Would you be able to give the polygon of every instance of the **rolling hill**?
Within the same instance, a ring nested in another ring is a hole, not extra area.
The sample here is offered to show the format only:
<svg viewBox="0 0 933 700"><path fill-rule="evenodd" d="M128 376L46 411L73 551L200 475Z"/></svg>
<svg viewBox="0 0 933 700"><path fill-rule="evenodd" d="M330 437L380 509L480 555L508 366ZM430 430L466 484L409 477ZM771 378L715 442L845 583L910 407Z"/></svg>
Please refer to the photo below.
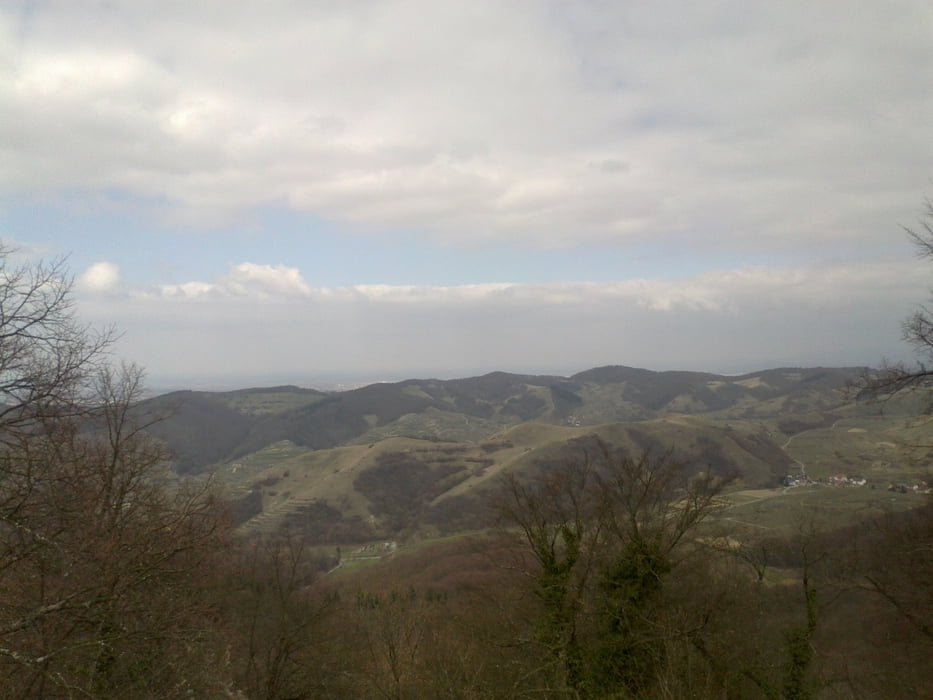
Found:
<svg viewBox="0 0 933 700"><path fill-rule="evenodd" d="M844 389L861 375L862 369L780 369L733 377L697 372L660 372L624 367L603 367L567 377L521 375L498 372L472 378L448 380L408 380L404 382L375 384L349 391L329 393L289 386L224 392L184 391L147 400L140 410L167 417L152 430L173 448L181 472L196 473L284 440L316 451L348 444L368 443L391 437L465 441L479 441L510 426L530 421L573 426L596 425L613 422L650 420L664 415L681 414L729 419L777 419L803 416L801 428L814 420L813 415L835 411L845 403Z"/></svg>
<svg viewBox="0 0 933 700"><path fill-rule="evenodd" d="M882 420L877 406L855 402L848 388L865 373L861 368L786 368L734 376L695 372L659 372L612 365L565 377L492 373L478 377L451 380L415 379L331 393L289 386L222 392L178 391L146 401L137 409L148 418L165 417L150 428L176 454L179 474L212 474L232 503L234 516L247 532L297 526L322 542L347 542L418 535L446 534L487 525L492 515L486 504L504 469L529 476L585 454L599 443L629 454L670 451L692 469L738 475L737 488L775 488L785 474L810 470L814 475L858 471L878 479L913 468L898 462L898 446L910 438L902 415L915 410L911 405L889 405Z"/></svg>

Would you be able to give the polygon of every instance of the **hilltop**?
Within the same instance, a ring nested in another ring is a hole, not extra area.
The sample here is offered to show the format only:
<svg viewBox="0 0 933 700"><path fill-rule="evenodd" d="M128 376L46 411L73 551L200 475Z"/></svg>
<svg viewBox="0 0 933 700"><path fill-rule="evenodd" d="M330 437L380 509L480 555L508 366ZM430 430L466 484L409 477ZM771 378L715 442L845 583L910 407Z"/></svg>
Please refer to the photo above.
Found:
<svg viewBox="0 0 933 700"><path fill-rule="evenodd" d="M736 489L777 488L788 474L800 474L809 465L813 479L840 472L884 479L904 474L894 447L910 440L902 416L913 408L899 403L881 417L875 405L856 401L849 388L865 374L865 368L779 368L736 376L680 371L660 372L621 366L591 369L568 377L497 372L459 380L413 379L332 392L288 386L220 392L180 391L147 400L138 409L151 416L165 416L150 429L174 451L178 474L209 474L224 487L237 519L247 531L299 526L323 542L362 541L378 538L452 533L489 524L488 496L504 470L530 475L604 447L628 453L671 451L694 470L736 475Z"/></svg>
<svg viewBox="0 0 933 700"><path fill-rule="evenodd" d="M740 419L770 419L793 416L810 422L807 416L840 408L845 388L865 372L862 368L775 369L736 377L696 372L660 372L615 366L589 370L569 377L524 375L496 372L477 377L450 380L414 379L393 383L380 383L342 392L326 392L289 386L221 392L179 391L148 400L142 407L147 413L166 416L153 430L174 449L180 472L195 473L286 440L298 446L316 450L377 441L389 437L410 437L433 440L479 441L513 425L531 421L555 425L582 426L624 421L643 421L674 414Z"/></svg>

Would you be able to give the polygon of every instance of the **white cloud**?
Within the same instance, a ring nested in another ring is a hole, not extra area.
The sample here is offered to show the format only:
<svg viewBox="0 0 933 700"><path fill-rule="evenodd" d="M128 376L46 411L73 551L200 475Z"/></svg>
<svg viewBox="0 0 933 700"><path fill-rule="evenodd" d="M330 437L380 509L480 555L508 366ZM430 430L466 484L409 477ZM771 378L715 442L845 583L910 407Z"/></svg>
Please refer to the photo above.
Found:
<svg viewBox="0 0 933 700"><path fill-rule="evenodd" d="M366 230L416 229L443 241L510 240L526 245L572 245L584 240L618 243L664 236L687 245L742 249L877 239L879 229L910 217L929 182L933 140L925 73L915 67L933 63L933 8L922 0L850 4L795 1L766 6L745 3L577 4L393 0L368 3L225 2L221 13L191 4L116 2L94 9L65 3L38 6L24 19L0 10L4 71L0 72L0 108L5 113L0 187L10 190L114 188L166 202L165 214L193 221L233 221L248 208L273 201Z"/></svg>
<svg viewBox="0 0 933 700"><path fill-rule="evenodd" d="M161 294L168 298L194 298L209 294L215 289L215 285L209 283L197 282L188 282L177 285L165 285L160 288ZM136 296L146 297L151 296L145 292L140 292Z"/></svg>
<svg viewBox="0 0 933 700"><path fill-rule="evenodd" d="M192 281L175 285L163 285L160 289L160 294L168 298L231 297L251 297L257 299L283 299L309 296L311 289L302 277L298 269L280 264L273 265L244 262L231 267L227 273L212 282Z"/></svg>
<svg viewBox="0 0 933 700"><path fill-rule="evenodd" d="M79 289L85 290L91 292L107 292L115 289L120 280L120 268L115 264L110 262L102 261L93 264L82 273L78 278L76 282Z"/></svg>
<svg viewBox="0 0 933 700"><path fill-rule="evenodd" d="M310 304L359 304L402 307L409 306L448 308L500 305L512 308L539 305L544 307L575 306L625 303L657 313L678 311L733 314L749 308L806 306L815 309L829 309L839 306L894 298L920 301L929 277L928 265L914 260L886 261L867 263L778 267L748 266L699 274L684 278L631 279L612 282L492 283L446 286L424 285L361 285L311 288L297 269L283 265L262 265L246 262L231 266L227 273L212 282L193 281L160 287L161 297L212 300L247 297L285 301L302 299ZM144 291L136 296L147 297Z"/></svg>
<svg viewBox="0 0 933 700"><path fill-rule="evenodd" d="M627 270L648 258L655 278L537 284L381 285L366 277L443 280L444 270L374 272L369 264L355 286L316 286L308 261L312 244L286 258L287 264L238 263L217 276L205 272L206 236L188 246L177 229L171 250L185 251L185 264L160 278L174 283L142 289L121 279L115 263L95 263L78 280L82 306L94 317L127 330L124 347L156 373L275 365L283 368L372 366L529 368L529 362L581 367L608 362L717 369L751 362L873 362L898 353L899 321L926 294L928 272L911 261L885 262L905 252L896 224L914 222L930 183L933 135L927 72L917 68L933 64L933 6L927 0L715 4L384 0L352 3L115 1L35 4L28 13L0 7L0 215L9 202L76 202L95 224L102 207L140 206L140 250L147 250L144 237L168 220L180 228L259 221L256 241L271 231L263 218L267 210L290 207L315 243L320 229L327 244L346 231L392 238L401 234L414 265L444 256L420 255L415 244L636 250ZM265 259L271 246L243 242L224 250L222 260ZM96 228L81 264L116 255ZM163 262L131 260L132 252L120 252L124 279L150 271ZM475 279L509 279L515 263L497 265ZM30 223L51 221L27 216L10 222L31 233ZM520 279L536 279L535 254ZM592 274L611 279L608 262ZM554 280L556 265L537 276Z"/></svg>
<svg viewBox="0 0 933 700"><path fill-rule="evenodd" d="M148 367L153 377L183 374L291 375L294 382L309 374L347 371L418 375L492 369L572 371L602 364L628 364L653 368L734 371L781 365L838 365L877 364L883 359L909 359L909 349L899 342L901 319L927 294L929 263L909 261L773 268L748 266L685 278L539 284L488 284L453 286L375 285L311 288L297 270L283 266L240 264L213 282L190 282L154 295L101 296L82 300L82 314L125 329L120 352Z"/></svg>
<svg viewBox="0 0 933 700"><path fill-rule="evenodd" d="M257 293L261 295L290 296L307 296L310 292L310 288L304 280L297 268L289 267L282 265L263 265L246 262L234 266L229 275L221 281L221 285L227 290L234 294L248 294Z"/></svg>

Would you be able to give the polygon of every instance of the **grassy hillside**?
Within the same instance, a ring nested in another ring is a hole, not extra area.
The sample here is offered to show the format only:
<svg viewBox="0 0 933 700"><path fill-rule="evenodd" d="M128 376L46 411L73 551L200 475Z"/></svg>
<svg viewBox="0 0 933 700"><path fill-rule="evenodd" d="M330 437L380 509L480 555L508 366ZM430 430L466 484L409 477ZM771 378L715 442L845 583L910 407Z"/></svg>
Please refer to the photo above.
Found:
<svg viewBox="0 0 933 700"><path fill-rule="evenodd" d="M166 418L152 430L175 450L180 471L198 472L261 450L268 445L285 440L310 449L326 449L342 445L371 443L389 437L411 437L449 441L479 441L509 427L530 421L572 426L590 426L623 421L642 421L673 414L686 414L724 420L770 420L783 417L789 420L782 431L806 429L835 418L847 401L846 386L860 375L861 369L810 369L774 370L736 377L693 372L655 372L624 367L607 367L584 372L569 378L496 373L458 380L416 380L372 385L350 391L327 393L290 386L225 392L179 392L147 401L140 409Z"/></svg>
<svg viewBox="0 0 933 700"><path fill-rule="evenodd" d="M866 478L875 489L921 480L927 454L911 447L924 439L928 426L907 422L916 409L910 400L887 404L883 416L878 405L855 401L849 386L862 374L860 369L776 369L734 377L694 372L655 372L625 367L603 367L565 378L497 373L457 380L411 380L331 393L288 387L221 392L180 392L147 402L141 410L171 414L153 429L177 453L180 472L211 472L224 487L245 530L255 531L300 527L329 542L437 535L482 527L491 521L487 501L505 470L530 476L569 461L583 459L601 441L612 450L629 454L670 452L693 470L736 475L735 490L780 492L781 479L790 473L821 481L839 474Z"/></svg>
<svg viewBox="0 0 933 700"><path fill-rule="evenodd" d="M489 494L498 487L501 474L506 470L531 476L566 463L595 455L600 441L612 450L635 455L646 449L658 453L669 449L692 470L737 475L736 489L778 489L780 477L796 469L794 460L775 442L767 428L757 423L712 424L690 416L670 416L649 421L573 427L528 422L508 429L479 442L445 442L394 437L374 443L313 451L283 442L220 468L218 473L232 493L252 493L260 496L263 509L244 525L249 529L269 530L296 518L324 518L335 528L340 521L356 540L384 537L432 536L489 525L491 514L486 505ZM313 503L321 511L316 514L307 512Z"/></svg>

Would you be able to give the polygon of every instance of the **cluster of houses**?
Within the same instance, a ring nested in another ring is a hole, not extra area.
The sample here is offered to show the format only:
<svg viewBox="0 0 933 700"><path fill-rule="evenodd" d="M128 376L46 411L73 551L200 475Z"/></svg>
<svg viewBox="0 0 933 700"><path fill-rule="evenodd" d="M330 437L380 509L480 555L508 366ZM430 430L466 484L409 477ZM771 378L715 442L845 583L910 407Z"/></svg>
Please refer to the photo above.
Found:
<svg viewBox="0 0 933 700"><path fill-rule="evenodd" d="M928 494L933 492L933 488L925 481L920 481L912 484L902 483L891 483L888 487L888 491L903 493L913 493Z"/></svg>
<svg viewBox="0 0 933 700"><path fill-rule="evenodd" d="M864 477L857 475L837 474L824 479L814 479L803 473L789 474L781 478L781 485L787 488L809 485L826 485L840 487L859 487L867 485L867 481Z"/></svg>
<svg viewBox="0 0 933 700"><path fill-rule="evenodd" d="M788 488L809 485L816 483L814 480L810 479L810 477L804 473L800 473L796 474L790 474L786 475L780 479L781 486Z"/></svg>
<svg viewBox="0 0 933 700"><path fill-rule="evenodd" d="M378 558L395 552L397 548L397 542L393 541L379 543L372 543L363 545L355 551L355 558Z"/></svg>
<svg viewBox="0 0 933 700"><path fill-rule="evenodd" d="M868 485L867 479L858 475L836 474L824 479L814 479L803 473L789 474L781 478L780 482L783 487L788 488L811 485L824 485L839 487L860 487ZM888 484L887 490L892 492L925 494L933 492L933 488L925 481L920 481L910 484L902 482ZM876 488L872 484L870 488Z"/></svg>
<svg viewBox="0 0 933 700"><path fill-rule="evenodd" d="M845 487L850 486L864 486L868 483L864 477L856 475L851 476L843 474L838 474L829 477L827 481L831 486L841 486Z"/></svg>

